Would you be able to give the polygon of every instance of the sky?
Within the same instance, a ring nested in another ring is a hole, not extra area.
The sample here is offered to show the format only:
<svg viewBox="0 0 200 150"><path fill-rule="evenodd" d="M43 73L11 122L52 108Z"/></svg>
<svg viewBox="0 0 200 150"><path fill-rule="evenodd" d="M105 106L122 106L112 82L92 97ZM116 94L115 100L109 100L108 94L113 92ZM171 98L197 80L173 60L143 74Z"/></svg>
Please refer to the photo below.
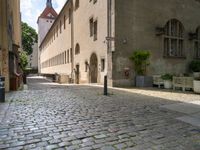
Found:
<svg viewBox="0 0 200 150"><path fill-rule="evenodd" d="M45 9L46 5L46 0L21 0L21 7L22 21L27 23L28 25L32 27L37 31L37 21L38 17L42 12ZM52 4L57 13L61 12L60 11L64 5L66 1L67 0L52 0Z"/></svg>

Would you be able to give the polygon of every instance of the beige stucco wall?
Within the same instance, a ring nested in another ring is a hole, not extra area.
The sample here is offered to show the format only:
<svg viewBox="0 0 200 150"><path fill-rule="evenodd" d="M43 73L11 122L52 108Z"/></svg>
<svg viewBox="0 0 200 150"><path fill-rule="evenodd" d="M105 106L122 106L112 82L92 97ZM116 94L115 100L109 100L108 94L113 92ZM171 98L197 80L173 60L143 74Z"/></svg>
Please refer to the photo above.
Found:
<svg viewBox="0 0 200 150"><path fill-rule="evenodd" d="M68 4L65 8L64 12L63 10L58 19L57 20L53 25L47 36L43 42L42 46L41 44L40 47L40 65L44 62L48 60L53 57L65 52L65 51L70 50L71 46L71 23L70 25L68 19L69 15L69 11L68 11L71 6L69 5ZM44 74L52 74L56 73L63 74L71 75L71 63L65 63L67 64L58 65L50 67L45 68L41 68L41 73ZM66 16L66 21L65 19L66 24L66 28L64 30L64 26L63 22L64 18L64 13ZM61 34L59 28L60 26L60 18L62 21L62 32ZM56 32L54 40L54 30L56 31L57 29L57 25L58 27L58 37Z"/></svg>
<svg viewBox="0 0 200 150"><path fill-rule="evenodd" d="M89 79L89 71L85 73L85 61L88 61L90 64L90 58L93 52L97 55L98 63L98 83L103 83L103 79L105 74L107 74L107 64L104 72L101 72L101 58L105 58L105 63L107 63L107 46L106 42L107 30L107 1L97 1L94 5L92 1L91 2L87 1L80 1L80 5L78 9L74 11L74 44L79 43L80 47L80 54L76 55L75 54L74 65L79 64L80 66L80 82L90 82ZM95 22L96 19L98 23L97 39L95 42L92 37L90 37L89 22L89 21L92 16Z"/></svg>
<svg viewBox="0 0 200 150"><path fill-rule="evenodd" d="M99 1L95 4L91 1L92 2L86 1L80 1L80 7L76 10L71 8L71 2L68 3L62 11L56 20L53 26L46 37L41 46L42 52L41 50L40 62L44 62L57 55L72 48L73 55L73 59L72 64L70 63L65 64L51 67L43 68L41 69L41 73L48 73L52 74L56 73L63 74L67 74L74 78L75 74L74 70L77 64L81 65L80 66L80 70L79 79L80 83L86 83L90 82L89 79L89 70L85 73L85 61L90 62L90 58L93 52L97 55L98 59L98 82L103 84L103 78L107 71L107 64L104 72L101 72L100 63L101 58L104 58L106 63L107 43L106 45L107 27L107 1ZM96 41L93 40L93 37L90 37L89 20L92 17L98 21L98 36ZM62 33L58 32L58 37L52 42L46 42L48 41L52 41L53 33L57 25L60 26L60 20L62 20ZM73 9L72 16L72 21L70 25L69 23L68 16L69 8ZM80 45L80 54L75 55L75 47L77 43ZM66 28L64 31L63 23L64 13L66 16Z"/></svg>

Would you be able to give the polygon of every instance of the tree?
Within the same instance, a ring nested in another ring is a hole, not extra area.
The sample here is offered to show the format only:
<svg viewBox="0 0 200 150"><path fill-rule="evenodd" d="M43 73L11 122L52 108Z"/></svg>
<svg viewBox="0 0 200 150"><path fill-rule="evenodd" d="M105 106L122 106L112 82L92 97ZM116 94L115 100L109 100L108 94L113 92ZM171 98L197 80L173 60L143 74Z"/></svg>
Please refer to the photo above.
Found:
<svg viewBox="0 0 200 150"><path fill-rule="evenodd" d="M33 51L32 45L33 46L35 42L36 44L38 40L38 36L35 30L26 23L23 23L22 21L22 46L24 51L27 52L27 55L31 55Z"/></svg>
<svg viewBox="0 0 200 150"><path fill-rule="evenodd" d="M20 60L20 64L23 71L25 70L27 65L28 65L28 59L27 52L23 51L21 51L19 55Z"/></svg>

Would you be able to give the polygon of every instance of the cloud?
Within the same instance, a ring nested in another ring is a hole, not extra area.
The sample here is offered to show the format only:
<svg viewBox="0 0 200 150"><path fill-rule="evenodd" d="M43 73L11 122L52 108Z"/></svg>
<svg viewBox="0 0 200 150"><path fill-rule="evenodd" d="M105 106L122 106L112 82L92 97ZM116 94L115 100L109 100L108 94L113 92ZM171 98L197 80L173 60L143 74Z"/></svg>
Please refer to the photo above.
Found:
<svg viewBox="0 0 200 150"><path fill-rule="evenodd" d="M53 0L53 5L55 3L56 4L55 9L59 14L60 11L63 7L67 0Z"/></svg>

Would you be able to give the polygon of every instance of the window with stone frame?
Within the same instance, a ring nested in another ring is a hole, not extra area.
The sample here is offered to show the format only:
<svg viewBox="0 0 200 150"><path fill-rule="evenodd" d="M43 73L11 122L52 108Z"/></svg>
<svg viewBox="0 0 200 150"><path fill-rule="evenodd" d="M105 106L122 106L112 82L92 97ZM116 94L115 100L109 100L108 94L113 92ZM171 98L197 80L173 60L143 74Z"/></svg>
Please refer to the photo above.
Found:
<svg viewBox="0 0 200 150"><path fill-rule="evenodd" d="M64 15L63 21L64 25L64 29L66 29L66 16Z"/></svg>
<svg viewBox="0 0 200 150"><path fill-rule="evenodd" d="M196 31L196 38L194 42L194 48L195 56L194 57L198 59L200 59L200 27L198 27Z"/></svg>
<svg viewBox="0 0 200 150"><path fill-rule="evenodd" d="M104 72L105 70L105 58L102 58L101 61L101 72Z"/></svg>
<svg viewBox="0 0 200 150"><path fill-rule="evenodd" d="M90 18L89 23L90 33L90 37L92 37L94 33L93 18Z"/></svg>
<svg viewBox="0 0 200 150"><path fill-rule="evenodd" d="M70 8L68 14L69 12L69 24L71 24L72 17L72 13Z"/></svg>
<svg viewBox="0 0 200 150"><path fill-rule="evenodd" d="M75 10L77 10L78 9L80 4L79 5L79 0L76 0L75 3Z"/></svg>
<svg viewBox="0 0 200 150"><path fill-rule="evenodd" d="M80 46L77 42L75 49L75 55L81 54L80 53Z"/></svg>
<svg viewBox="0 0 200 150"><path fill-rule="evenodd" d="M176 57L178 58L185 57L184 50L184 28L181 22L175 19L171 19L173 20L168 21L166 25L165 26L164 43L164 56L167 57Z"/></svg>
<svg viewBox="0 0 200 150"><path fill-rule="evenodd" d="M98 30L98 25L97 21L98 20L94 21L94 41L98 40L97 39L97 38L98 32L97 34Z"/></svg>

